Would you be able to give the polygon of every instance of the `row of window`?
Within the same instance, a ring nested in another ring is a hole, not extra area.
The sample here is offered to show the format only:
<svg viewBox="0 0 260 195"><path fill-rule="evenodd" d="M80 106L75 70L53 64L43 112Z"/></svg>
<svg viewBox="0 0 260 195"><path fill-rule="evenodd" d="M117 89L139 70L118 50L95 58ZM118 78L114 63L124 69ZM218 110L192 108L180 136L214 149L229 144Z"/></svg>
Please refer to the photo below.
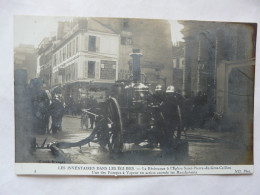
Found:
<svg viewBox="0 0 260 195"><path fill-rule="evenodd" d="M79 40L78 36L72 40L68 43L62 48L53 55L53 62L54 66L55 66L60 63L77 53L79 49Z"/></svg>
<svg viewBox="0 0 260 195"><path fill-rule="evenodd" d="M77 73L78 67L77 63L74 63L70 65L65 68L63 73L60 73L64 75L62 78L62 83L71 81L76 80L78 76ZM54 84L56 84L60 83L60 79L59 81L60 76L59 71L58 71L53 74L53 80Z"/></svg>
<svg viewBox="0 0 260 195"><path fill-rule="evenodd" d="M183 68L184 64L185 64L185 60L184 59L180 59L178 58L174 60L173 61L173 68Z"/></svg>
<svg viewBox="0 0 260 195"><path fill-rule="evenodd" d="M116 79L116 63L115 61L101 60L101 65L100 62L92 61L85 61L83 65L83 77L85 78L94 79L98 79L96 78L111 80ZM76 80L78 77L78 73L77 75L78 69L78 64L76 63L72 63L72 64L63 69L62 69L58 71L53 74L53 83L56 84L62 82L63 83ZM100 71L99 68L99 63L100 65ZM59 76L64 75L61 77Z"/></svg>
<svg viewBox="0 0 260 195"><path fill-rule="evenodd" d="M77 65L78 64L74 63L70 65L65 68L65 80L66 82L75 80L77 77Z"/></svg>
<svg viewBox="0 0 260 195"><path fill-rule="evenodd" d="M85 61L84 63L83 70L83 74L84 78L88 78L92 79L97 78L103 79L112 80L116 79L116 62L114 61L105 60L101 60L101 63L93 61ZM99 63L100 65L100 71L99 68Z"/></svg>
<svg viewBox="0 0 260 195"><path fill-rule="evenodd" d="M79 50L79 38L78 36L68 43L66 45L53 55L53 62L54 66L55 66L60 63L77 53ZM94 52L99 52L100 48L100 38L95 36L91 36L86 35L85 38L85 44L84 46L85 50L91 51Z"/></svg>

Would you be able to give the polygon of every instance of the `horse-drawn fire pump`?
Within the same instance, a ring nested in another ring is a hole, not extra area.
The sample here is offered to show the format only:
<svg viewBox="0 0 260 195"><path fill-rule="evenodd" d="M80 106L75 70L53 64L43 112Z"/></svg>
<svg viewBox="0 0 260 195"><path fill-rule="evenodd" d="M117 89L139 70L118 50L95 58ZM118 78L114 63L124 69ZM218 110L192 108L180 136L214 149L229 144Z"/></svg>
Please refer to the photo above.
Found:
<svg viewBox="0 0 260 195"><path fill-rule="evenodd" d="M132 56L133 58L133 76L131 80L122 80L116 82L113 88L113 96L106 99L99 108L101 110L98 114L88 110L83 110L87 115L91 115L95 117L95 127L89 137L75 143L61 142L52 143L50 147L66 148L71 147L80 147L91 142L99 143L100 147L107 147L111 153L121 153L124 149L124 144L129 143L139 144L146 141L149 148L159 147L166 150L177 148L182 143L183 131L181 108L174 93L168 96L163 96L163 101L158 101L153 94L150 93L147 83L142 83L140 77L141 77L140 68L140 58L142 54L137 50L133 50Z"/></svg>

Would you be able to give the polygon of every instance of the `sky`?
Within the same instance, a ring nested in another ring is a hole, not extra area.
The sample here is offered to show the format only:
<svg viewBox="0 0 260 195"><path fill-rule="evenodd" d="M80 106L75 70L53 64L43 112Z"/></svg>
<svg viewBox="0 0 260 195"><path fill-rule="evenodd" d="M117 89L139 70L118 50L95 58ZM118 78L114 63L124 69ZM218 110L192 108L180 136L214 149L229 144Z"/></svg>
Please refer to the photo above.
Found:
<svg viewBox="0 0 260 195"><path fill-rule="evenodd" d="M72 19L71 17L59 17L39 16L14 16L14 47L16 47L20 44L29 44L33 45L37 48L39 44L43 39L43 38L52 36L56 35L58 23L58 21L68 21Z"/></svg>
<svg viewBox="0 0 260 195"><path fill-rule="evenodd" d="M181 23L180 25L176 20L170 20L169 22L171 26L171 30L172 40L173 44L174 44L180 41L184 41L183 38L183 36L181 32L180 32L183 28L184 27Z"/></svg>
<svg viewBox="0 0 260 195"><path fill-rule="evenodd" d="M73 17L61 17L41 16L14 16L14 47L15 47L19 46L19 44L30 44L35 46L35 48L38 48L38 46L43 39L43 38L52 36L56 35L58 21L71 21ZM182 35L179 31L184 27L176 21L169 21L170 25L171 25L172 41L174 43L179 42L177 41L182 41Z"/></svg>

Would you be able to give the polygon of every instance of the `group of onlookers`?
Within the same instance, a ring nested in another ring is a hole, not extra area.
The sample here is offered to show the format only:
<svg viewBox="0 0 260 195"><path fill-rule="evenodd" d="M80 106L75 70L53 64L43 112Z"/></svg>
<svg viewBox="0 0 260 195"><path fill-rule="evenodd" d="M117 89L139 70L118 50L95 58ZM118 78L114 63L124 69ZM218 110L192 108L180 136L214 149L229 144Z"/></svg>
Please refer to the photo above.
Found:
<svg viewBox="0 0 260 195"><path fill-rule="evenodd" d="M168 86L166 90L164 91L161 85L157 85L155 89L155 93L153 95L154 102L157 102L157 104L161 104L163 108L164 101L165 102L167 102L167 105L165 109L166 114L165 115L169 118L174 118L177 120L179 116L178 117L177 115L181 115L182 120L183 124L185 130L193 130L196 128L206 128L207 124L207 121L211 119L215 113L211 112L210 112L207 94L206 93L198 92L196 96L193 91L190 97L184 97L179 90L175 90L174 86ZM171 106L169 104L177 104L181 107L179 113L174 113L171 109L170 111ZM175 121L169 120L169 123L173 123ZM176 116L170 116L172 115L176 115Z"/></svg>
<svg viewBox="0 0 260 195"><path fill-rule="evenodd" d="M17 153L16 158L23 161L26 156L22 154L34 150L36 147L36 135L50 133L52 132L54 134L62 130L62 118L64 114L64 103L62 95L60 89L56 89L51 92L47 90L45 84L38 78L31 79L29 83L27 81L27 70L20 69L16 70L15 69L14 82L15 111L16 147Z"/></svg>
<svg viewBox="0 0 260 195"><path fill-rule="evenodd" d="M57 88L50 92L47 90L40 79L36 78L31 80L30 84L31 94L30 92L32 107L33 120L33 125L34 131L40 134L50 133L51 132L54 134L62 130L62 118L64 114L64 100L61 91L61 89ZM51 128L50 125L50 117L51 119Z"/></svg>
<svg viewBox="0 0 260 195"><path fill-rule="evenodd" d="M31 79L30 83L27 83L26 79L23 79L23 71L17 71L15 82L15 103L17 120L18 124L17 128L22 127L26 132L30 132L33 134L44 134L52 132L54 134L62 130L62 118L64 114L64 102L61 90L56 89L51 92L47 90L45 84L38 78Z"/></svg>
<svg viewBox="0 0 260 195"><path fill-rule="evenodd" d="M78 101L74 101L73 97L71 95L66 98L65 99L65 114L71 115L73 116L80 115L81 113L83 108L88 109L92 108L96 108L98 105L98 103L96 99L92 96L84 98Z"/></svg>

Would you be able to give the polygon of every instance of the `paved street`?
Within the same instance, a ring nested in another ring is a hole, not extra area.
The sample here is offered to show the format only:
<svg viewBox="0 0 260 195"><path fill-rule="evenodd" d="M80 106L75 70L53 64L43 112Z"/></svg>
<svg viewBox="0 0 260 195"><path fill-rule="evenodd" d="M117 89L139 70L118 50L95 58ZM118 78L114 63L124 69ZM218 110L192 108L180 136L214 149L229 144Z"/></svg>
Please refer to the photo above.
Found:
<svg viewBox="0 0 260 195"><path fill-rule="evenodd" d="M243 139L242 135L231 133L224 133L208 131L201 129L195 129L197 130L187 132L187 140L188 144L184 144L180 149L170 154L163 152L160 148L150 149L143 147L146 143L142 143L137 146L133 144L125 144L123 153L119 155L111 155L108 150L102 148L96 143L91 143L80 148L78 147L63 149L62 150L71 161L71 163L88 164L151 164L190 165L217 164L244 164L250 161L246 147L240 144L240 146L236 143L242 143ZM83 139L90 135L92 130L81 129L80 122L80 118L78 117L65 116L63 119L63 131L58 133L57 135L49 135L45 144L55 141L75 142ZM36 162L61 162L47 149L38 149L35 154ZM46 136L37 136L37 142L40 146Z"/></svg>

